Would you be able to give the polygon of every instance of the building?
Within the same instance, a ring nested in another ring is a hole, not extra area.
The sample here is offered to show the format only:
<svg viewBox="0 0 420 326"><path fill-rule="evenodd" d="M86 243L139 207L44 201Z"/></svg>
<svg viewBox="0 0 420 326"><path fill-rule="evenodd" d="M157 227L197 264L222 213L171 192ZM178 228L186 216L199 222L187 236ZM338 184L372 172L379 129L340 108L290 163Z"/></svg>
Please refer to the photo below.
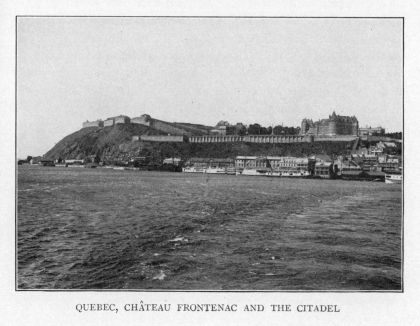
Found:
<svg viewBox="0 0 420 326"><path fill-rule="evenodd" d="M267 159L273 171L278 172L305 172L309 171L309 158L288 157L268 156Z"/></svg>
<svg viewBox="0 0 420 326"><path fill-rule="evenodd" d="M82 126L83 128L92 127L98 127L102 128L104 126L104 122L101 120L99 119L95 121L90 121L86 120L88 121L83 122Z"/></svg>
<svg viewBox="0 0 420 326"><path fill-rule="evenodd" d="M385 133L385 129L381 127L376 127L374 128L370 127L367 127L363 128L359 128L359 136L367 136L380 135L384 135Z"/></svg>
<svg viewBox="0 0 420 326"><path fill-rule="evenodd" d="M370 153L378 155L383 154L397 154L399 150L399 149L396 143L395 142L379 141L375 146L371 146L369 149Z"/></svg>
<svg viewBox="0 0 420 326"><path fill-rule="evenodd" d="M235 159L235 168L240 171L246 168L252 169L265 168L269 166L269 162L267 158L268 157L248 156L237 156Z"/></svg>
<svg viewBox="0 0 420 326"><path fill-rule="evenodd" d="M314 176L321 178L332 178L333 174L333 163L329 162L321 161L319 161L315 163L314 174Z"/></svg>
<svg viewBox="0 0 420 326"><path fill-rule="evenodd" d="M227 121L222 120L218 122L214 129L210 130L210 134L213 135L218 135L222 136L227 135L233 135L238 134L236 131L237 127L240 128L240 125L235 126L229 125L231 124Z"/></svg>
<svg viewBox="0 0 420 326"><path fill-rule="evenodd" d="M314 122L309 119L302 119L300 135L328 136L347 135L351 135L358 136L358 119L354 116L342 116L338 115L334 112L329 117L328 119L324 119Z"/></svg>
<svg viewBox="0 0 420 326"><path fill-rule="evenodd" d="M234 167L235 163L235 160L228 158L190 158L186 163L185 165L190 167L194 167L197 169L218 168L225 168Z"/></svg>

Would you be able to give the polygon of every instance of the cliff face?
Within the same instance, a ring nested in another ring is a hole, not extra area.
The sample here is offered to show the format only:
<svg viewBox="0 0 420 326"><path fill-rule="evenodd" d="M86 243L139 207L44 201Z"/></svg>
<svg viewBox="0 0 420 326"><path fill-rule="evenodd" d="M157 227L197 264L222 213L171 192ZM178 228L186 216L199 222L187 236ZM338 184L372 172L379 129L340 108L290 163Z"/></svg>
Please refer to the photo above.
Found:
<svg viewBox="0 0 420 326"><path fill-rule="evenodd" d="M147 126L136 124L119 124L112 127L101 128L97 127L84 128L65 137L44 155L48 159L82 159L90 155L96 155L106 163L127 162L135 157L142 156L148 157L157 164L161 163L164 158L171 157L179 157L186 159L193 157L233 158L239 155L254 155L258 156L271 155L303 157L314 154L325 154L329 155L349 153L352 147L352 142L330 142L271 144L239 143L211 143L207 144L193 143L168 143L132 141L132 136L139 135L163 135L163 132ZM198 127L191 125L187 125L190 129ZM178 124L179 128L183 124Z"/></svg>

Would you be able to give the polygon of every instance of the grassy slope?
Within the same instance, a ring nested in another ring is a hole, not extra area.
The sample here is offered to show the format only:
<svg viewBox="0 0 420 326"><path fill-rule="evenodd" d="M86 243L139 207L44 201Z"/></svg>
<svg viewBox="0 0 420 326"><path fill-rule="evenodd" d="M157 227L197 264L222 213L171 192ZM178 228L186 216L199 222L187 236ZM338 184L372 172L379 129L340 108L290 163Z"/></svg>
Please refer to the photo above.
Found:
<svg viewBox="0 0 420 326"><path fill-rule="evenodd" d="M98 128L96 127L84 128L69 135L64 138L45 154L46 158L54 159L59 158L83 158L88 155L98 155L101 157L104 152L114 152L118 151L120 144L131 141L133 135L147 135L162 134L158 131L150 128L149 127L137 124L131 124L121 125L123 124L113 127Z"/></svg>

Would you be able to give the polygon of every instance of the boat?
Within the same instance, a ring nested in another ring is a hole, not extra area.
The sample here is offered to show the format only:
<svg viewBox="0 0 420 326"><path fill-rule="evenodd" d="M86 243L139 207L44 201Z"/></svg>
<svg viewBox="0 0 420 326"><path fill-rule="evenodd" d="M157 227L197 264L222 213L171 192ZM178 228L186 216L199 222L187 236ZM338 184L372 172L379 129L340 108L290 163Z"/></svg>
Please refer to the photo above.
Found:
<svg viewBox="0 0 420 326"><path fill-rule="evenodd" d="M226 170L224 168L216 167L209 167L205 169L204 168L204 173L213 174L226 174Z"/></svg>
<svg viewBox="0 0 420 326"><path fill-rule="evenodd" d="M301 170L303 171L282 171L281 174L282 177L309 177L310 175L309 171L305 171Z"/></svg>
<svg viewBox="0 0 420 326"><path fill-rule="evenodd" d="M273 177L281 177L281 172L279 171L270 171L266 173L266 176Z"/></svg>
<svg viewBox="0 0 420 326"><path fill-rule="evenodd" d="M189 166L182 168L182 172L187 173L204 173L205 169L201 167Z"/></svg>
<svg viewBox="0 0 420 326"><path fill-rule="evenodd" d="M385 173L385 183L388 184L401 184L402 182L402 173L399 171L389 171Z"/></svg>
<svg viewBox="0 0 420 326"><path fill-rule="evenodd" d="M226 174L233 175L237 174L236 173L236 171L235 167L230 167L226 168Z"/></svg>
<svg viewBox="0 0 420 326"><path fill-rule="evenodd" d="M257 176L267 176L270 172L268 169L264 168L246 168L242 171L242 175Z"/></svg>

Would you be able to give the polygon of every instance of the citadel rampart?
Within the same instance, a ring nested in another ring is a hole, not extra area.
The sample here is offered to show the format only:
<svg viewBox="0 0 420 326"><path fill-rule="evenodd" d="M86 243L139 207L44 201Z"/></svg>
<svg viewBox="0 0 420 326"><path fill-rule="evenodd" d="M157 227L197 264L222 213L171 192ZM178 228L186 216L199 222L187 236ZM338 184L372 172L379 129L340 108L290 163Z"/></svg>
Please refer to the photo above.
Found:
<svg viewBox="0 0 420 326"><path fill-rule="evenodd" d="M84 127L82 128L93 127L102 127L104 126L104 122L101 120L97 120L95 121L89 121L83 122L82 126Z"/></svg>
<svg viewBox="0 0 420 326"><path fill-rule="evenodd" d="M234 135L214 136L211 135L207 136L189 136L189 142L194 143L215 143L236 142L259 143L284 143L307 142L312 142L314 138L310 136L292 135L284 135L280 136L274 135L248 135L242 136Z"/></svg>

